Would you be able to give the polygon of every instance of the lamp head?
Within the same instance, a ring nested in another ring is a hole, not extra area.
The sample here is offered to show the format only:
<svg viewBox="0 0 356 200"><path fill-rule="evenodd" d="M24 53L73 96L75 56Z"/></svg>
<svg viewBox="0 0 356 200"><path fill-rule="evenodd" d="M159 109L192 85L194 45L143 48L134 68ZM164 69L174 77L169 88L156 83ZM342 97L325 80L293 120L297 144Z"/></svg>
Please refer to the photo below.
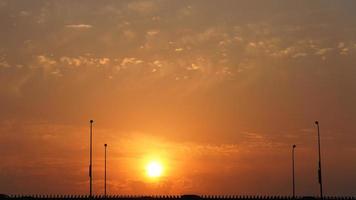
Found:
<svg viewBox="0 0 356 200"><path fill-rule="evenodd" d="M315 124L318 125L320 123L317 121L315 121Z"/></svg>
<svg viewBox="0 0 356 200"><path fill-rule="evenodd" d="M104 144L105 147L107 147L107 144Z"/></svg>
<svg viewBox="0 0 356 200"><path fill-rule="evenodd" d="M90 123L93 123L94 121L95 120L90 120Z"/></svg>

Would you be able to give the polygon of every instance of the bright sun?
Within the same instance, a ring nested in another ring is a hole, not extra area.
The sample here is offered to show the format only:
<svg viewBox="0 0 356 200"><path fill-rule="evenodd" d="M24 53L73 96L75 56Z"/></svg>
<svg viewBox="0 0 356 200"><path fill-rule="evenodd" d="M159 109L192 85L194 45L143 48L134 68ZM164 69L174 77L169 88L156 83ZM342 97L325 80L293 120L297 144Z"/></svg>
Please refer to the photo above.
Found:
<svg viewBox="0 0 356 200"><path fill-rule="evenodd" d="M161 163L157 161L150 161L146 166L146 170L147 176L151 177L152 178L160 177L162 175L163 171L163 167Z"/></svg>

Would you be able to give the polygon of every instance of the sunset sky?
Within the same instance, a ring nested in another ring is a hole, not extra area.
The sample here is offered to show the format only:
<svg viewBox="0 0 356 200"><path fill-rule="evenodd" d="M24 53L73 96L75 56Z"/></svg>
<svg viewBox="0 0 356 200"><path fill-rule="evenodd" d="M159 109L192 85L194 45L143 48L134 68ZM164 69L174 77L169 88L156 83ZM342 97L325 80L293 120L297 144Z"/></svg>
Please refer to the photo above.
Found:
<svg viewBox="0 0 356 200"><path fill-rule="evenodd" d="M296 1L278 0L103 0L0 0L0 193L13 194L89 194L89 120L94 119L94 159L93 163L94 194L103 194L104 168L104 143L108 143L108 194L247 194L290 195L292 191L291 173L292 166L291 155L292 145L296 143L296 195L319 195L319 188L317 178L317 134L314 120L320 121L324 189L325 195L356 195L356 1L348 0L300 0ZM149 177L145 169L150 161L158 162L163 171L160 177Z"/></svg>

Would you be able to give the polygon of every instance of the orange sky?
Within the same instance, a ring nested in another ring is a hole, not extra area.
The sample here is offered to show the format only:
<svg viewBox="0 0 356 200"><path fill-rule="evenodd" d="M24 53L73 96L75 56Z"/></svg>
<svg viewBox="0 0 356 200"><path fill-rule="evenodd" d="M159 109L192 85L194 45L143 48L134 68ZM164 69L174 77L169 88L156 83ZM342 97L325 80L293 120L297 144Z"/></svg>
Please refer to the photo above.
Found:
<svg viewBox="0 0 356 200"><path fill-rule="evenodd" d="M296 143L296 190L298 195L317 195L317 141L314 121L319 119L321 128L324 184L325 195L355 195L356 165L356 140L354 123L356 119L356 28L355 1L328 2L324 1L284 1L196 0L80 1L0 0L0 158L0 193L17 194L88 194L89 134L89 120L94 118L94 193L103 194L103 173L104 143L108 143L108 192L118 194L291 194L291 146ZM145 175L145 165L151 157L163 162L164 172L162 177L152 180Z"/></svg>

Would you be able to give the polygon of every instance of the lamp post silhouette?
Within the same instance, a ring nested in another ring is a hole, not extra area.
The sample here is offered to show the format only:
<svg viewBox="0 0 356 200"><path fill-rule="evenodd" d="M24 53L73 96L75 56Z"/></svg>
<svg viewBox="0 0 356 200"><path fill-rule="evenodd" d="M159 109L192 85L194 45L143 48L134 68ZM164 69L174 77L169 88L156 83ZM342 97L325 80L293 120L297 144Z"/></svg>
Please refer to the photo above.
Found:
<svg viewBox="0 0 356 200"><path fill-rule="evenodd" d="M92 197L92 173L93 175L92 170L92 134L93 122L95 121L91 120L89 121L90 123L90 162L89 169L90 185L90 193L89 197Z"/></svg>
<svg viewBox="0 0 356 200"><path fill-rule="evenodd" d="M320 133L319 122L317 121L315 121L315 125L317 126L318 140L318 154L319 158L318 169L318 180L320 187L320 198L323 199L323 194L322 179L321 162L321 152L320 148L321 150L320 139Z"/></svg>
<svg viewBox="0 0 356 200"><path fill-rule="evenodd" d="M104 195L106 198L107 192L107 188L106 184L107 174L106 168L107 160L107 144L104 144L105 154L105 160L104 169L105 167L104 172Z"/></svg>
<svg viewBox="0 0 356 200"><path fill-rule="evenodd" d="M296 145L294 144L292 147L292 178L293 194L293 199L295 199L295 160L294 158Z"/></svg>

